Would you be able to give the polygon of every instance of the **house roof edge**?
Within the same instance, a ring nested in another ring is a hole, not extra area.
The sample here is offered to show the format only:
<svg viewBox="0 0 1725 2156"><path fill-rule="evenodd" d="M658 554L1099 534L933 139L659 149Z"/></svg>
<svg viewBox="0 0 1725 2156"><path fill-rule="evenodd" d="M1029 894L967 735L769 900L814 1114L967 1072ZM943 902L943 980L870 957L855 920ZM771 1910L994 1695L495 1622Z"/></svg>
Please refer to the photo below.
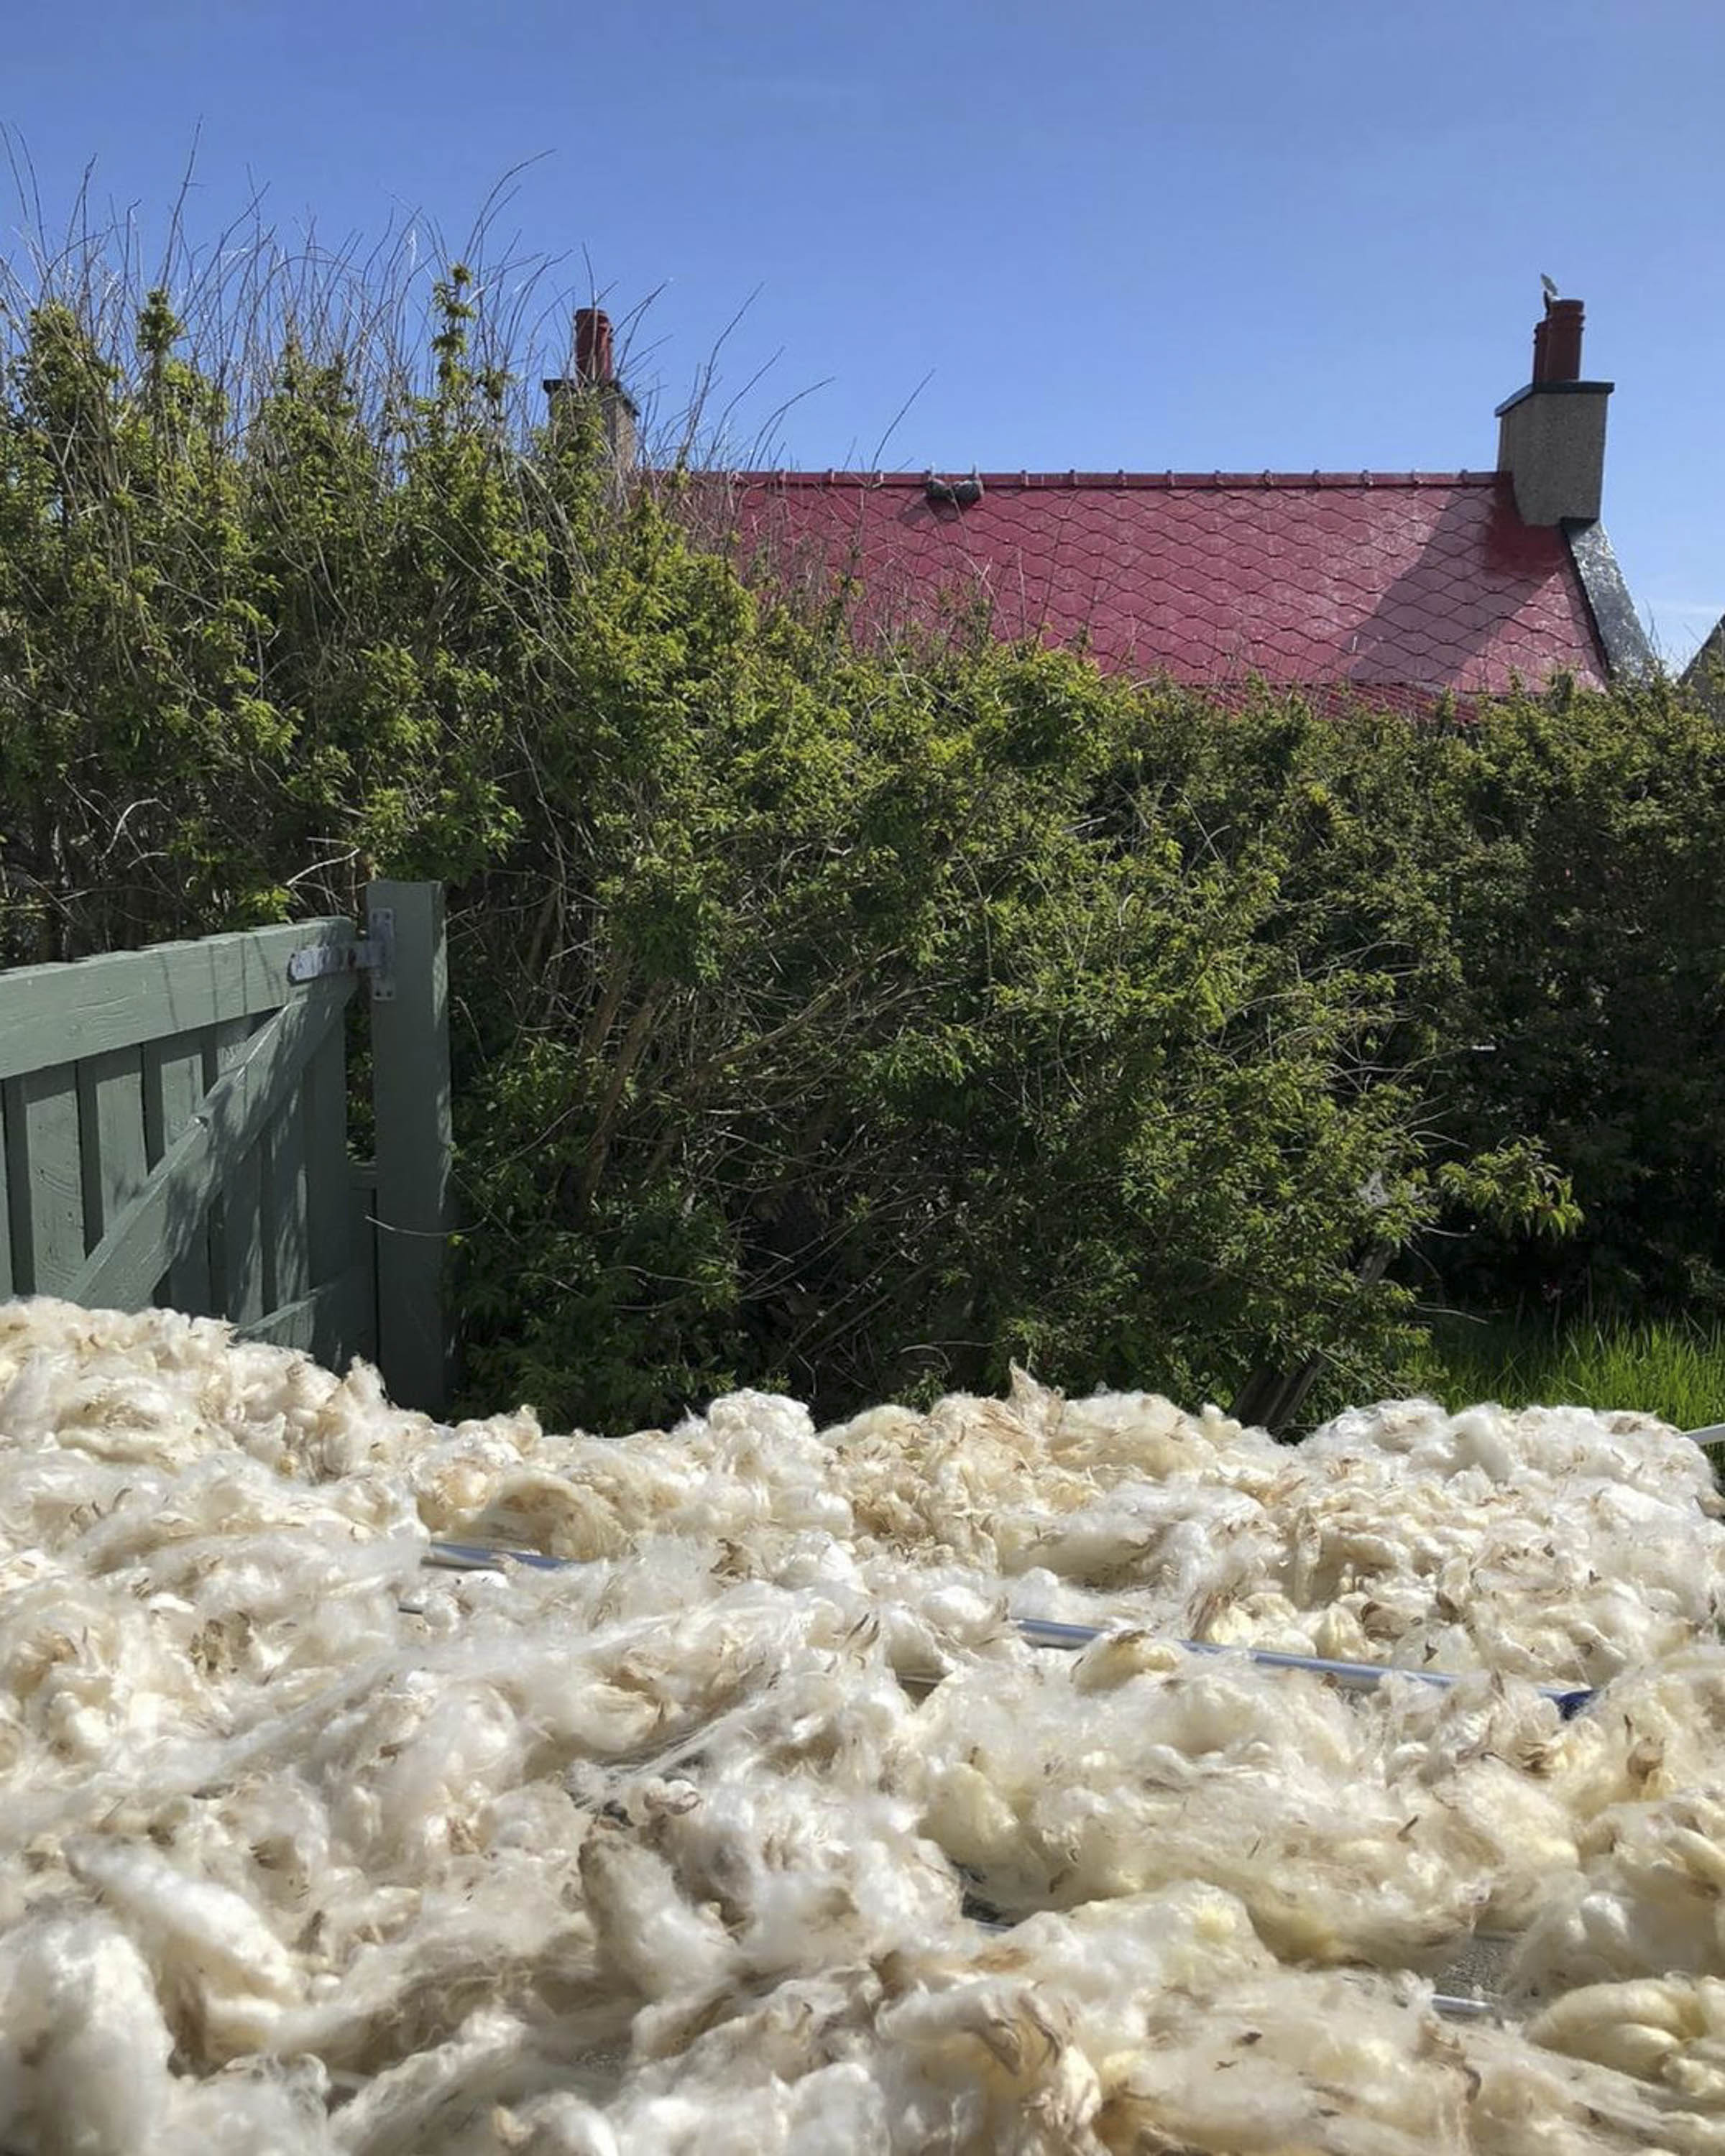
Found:
<svg viewBox="0 0 1725 2156"><path fill-rule="evenodd" d="M1566 519L1561 526L1594 623L1595 633L1612 681L1623 684L1645 679L1655 671L1655 658L1602 522L1596 520Z"/></svg>

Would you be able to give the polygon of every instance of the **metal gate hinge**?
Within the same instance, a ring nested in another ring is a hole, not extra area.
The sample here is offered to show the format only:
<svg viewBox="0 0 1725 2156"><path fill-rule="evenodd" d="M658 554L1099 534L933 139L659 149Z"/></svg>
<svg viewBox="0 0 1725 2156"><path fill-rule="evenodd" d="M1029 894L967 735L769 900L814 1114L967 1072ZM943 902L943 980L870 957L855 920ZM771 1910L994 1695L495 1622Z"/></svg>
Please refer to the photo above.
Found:
<svg viewBox="0 0 1725 2156"><path fill-rule="evenodd" d="M394 912L393 907L371 907L366 921L369 934L347 942L305 946L290 954L286 968L289 981L298 983L344 973L367 973L372 1001L394 1000Z"/></svg>
<svg viewBox="0 0 1725 2156"><path fill-rule="evenodd" d="M370 953L370 995L373 1003L395 1000L395 913L393 907L372 906L367 908L365 947Z"/></svg>

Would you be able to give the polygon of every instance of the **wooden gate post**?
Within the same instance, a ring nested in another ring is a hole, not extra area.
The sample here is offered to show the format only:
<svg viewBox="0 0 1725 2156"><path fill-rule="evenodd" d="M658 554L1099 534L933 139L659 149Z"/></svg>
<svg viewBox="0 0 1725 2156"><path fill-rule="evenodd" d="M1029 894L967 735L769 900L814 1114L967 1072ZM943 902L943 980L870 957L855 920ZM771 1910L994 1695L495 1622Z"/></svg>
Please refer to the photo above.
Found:
<svg viewBox="0 0 1725 2156"><path fill-rule="evenodd" d="M443 886L439 884L379 880L367 886L367 933L373 946L393 944L388 969L374 974L370 1011L375 1124L378 1362L388 1390L396 1404L441 1415L446 1404L450 1374L450 1346L444 1313L443 1274L448 1237L451 1229L451 1097Z"/></svg>

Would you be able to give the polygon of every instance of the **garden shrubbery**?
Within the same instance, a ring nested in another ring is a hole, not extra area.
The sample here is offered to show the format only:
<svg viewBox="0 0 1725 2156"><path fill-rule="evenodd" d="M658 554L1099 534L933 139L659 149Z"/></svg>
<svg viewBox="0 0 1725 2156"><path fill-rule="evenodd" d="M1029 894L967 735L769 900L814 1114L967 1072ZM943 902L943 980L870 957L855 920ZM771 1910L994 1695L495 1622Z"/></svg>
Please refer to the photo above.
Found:
<svg viewBox="0 0 1725 2156"><path fill-rule="evenodd" d="M659 1419L733 1381L789 1387L833 1413L889 1394L999 1383L1013 1358L1070 1385L1146 1383L1194 1399L1323 1354L1340 1392L1388 1388L1418 1353L1420 1303L1602 1293L1718 1312L1722 1296L1719 830L1725 765L1717 728L1664 684L1604 698L1562 684L1458 719L1324 712L1265 690L1242 703L1105 679L1080 657L971 639L869 649L831 608L754 591L695 536L672 472L618 498L595 412L572 399L553 429L532 424L486 319L483 284L457 268L442 282L420 346L372 300L266 309L242 359L154 292L126 321L83 280L15 294L0 324L0 962L18 963L353 906L372 874L439 878L449 886L462 1230L452 1281L471 1394L611 1429Z"/></svg>

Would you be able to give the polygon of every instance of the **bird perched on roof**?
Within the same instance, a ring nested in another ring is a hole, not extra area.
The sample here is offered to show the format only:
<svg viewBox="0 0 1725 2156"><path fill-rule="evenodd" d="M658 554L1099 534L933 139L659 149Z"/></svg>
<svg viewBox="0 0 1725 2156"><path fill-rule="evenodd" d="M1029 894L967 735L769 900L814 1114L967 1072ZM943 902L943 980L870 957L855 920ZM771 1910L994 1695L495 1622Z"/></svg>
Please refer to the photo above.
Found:
<svg viewBox="0 0 1725 2156"><path fill-rule="evenodd" d="M1544 296L1548 303L1554 301L1560 296L1558 285L1549 275L1542 273L1541 282Z"/></svg>

